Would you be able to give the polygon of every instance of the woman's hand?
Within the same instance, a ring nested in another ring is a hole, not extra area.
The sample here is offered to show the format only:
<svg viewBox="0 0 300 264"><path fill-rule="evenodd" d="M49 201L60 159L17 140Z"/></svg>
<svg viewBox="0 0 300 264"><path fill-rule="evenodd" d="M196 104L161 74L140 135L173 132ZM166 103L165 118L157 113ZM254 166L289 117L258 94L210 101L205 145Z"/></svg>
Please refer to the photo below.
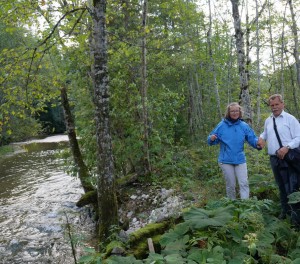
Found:
<svg viewBox="0 0 300 264"><path fill-rule="evenodd" d="M215 141L217 139L217 135L214 134L210 136L210 140L213 141Z"/></svg>

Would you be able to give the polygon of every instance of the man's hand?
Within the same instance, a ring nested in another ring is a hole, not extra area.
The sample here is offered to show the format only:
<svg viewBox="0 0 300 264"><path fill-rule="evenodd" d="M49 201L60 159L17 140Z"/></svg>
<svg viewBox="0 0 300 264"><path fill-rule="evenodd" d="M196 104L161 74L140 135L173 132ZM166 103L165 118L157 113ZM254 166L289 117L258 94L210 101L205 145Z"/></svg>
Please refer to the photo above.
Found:
<svg viewBox="0 0 300 264"><path fill-rule="evenodd" d="M284 156L288 153L289 149L288 147L283 147L279 149L278 149L276 153L278 158L280 159L284 159Z"/></svg>
<svg viewBox="0 0 300 264"><path fill-rule="evenodd" d="M257 143L257 147L260 148L264 148L266 143L265 144L264 138L263 140L260 136Z"/></svg>

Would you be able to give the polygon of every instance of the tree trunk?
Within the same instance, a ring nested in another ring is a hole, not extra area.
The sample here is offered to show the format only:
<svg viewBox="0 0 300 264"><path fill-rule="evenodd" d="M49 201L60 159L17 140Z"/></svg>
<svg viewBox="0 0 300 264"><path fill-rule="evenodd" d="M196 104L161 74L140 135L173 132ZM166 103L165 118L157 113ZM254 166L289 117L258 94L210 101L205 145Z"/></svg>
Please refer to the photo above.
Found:
<svg viewBox="0 0 300 264"><path fill-rule="evenodd" d="M74 120L71 112L69 103L67 95L67 90L64 86L62 89L61 87L61 101L64 112L64 116L65 120L66 128L69 140L70 147L73 157L76 169L77 169L79 179L85 192L86 193L95 189L92 185L90 180L89 177L89 173L87 168L83 160L82 156L77 139L76 135L75 126Z"/></svg>
<svg viewBox="0 0 300 264"><path fill-rule="evenodd" d="M268 0L268 22L269 26L270 42L271 49L272 65L273 73L275 73L276 69L276 65L274 51L273 34L271 19L270 1L271 0ZM278 93L279 88L278 84L281 82L276 82L275 80L274 86L275 84L275 88L274 93ZM271 89L272 91L272 87L273 83L270 83L271 87L270 91Z"/></svg>
<svg viewBox="0 0 300 264"><path fill-rule="evenodd" d="M197 103L196 110L197 108L197 117L199 125L198 124L199 130L203 125L203 102L202 98L203 96L202 91L202 87L201 85L200 87L198 74L195 63L193 66L195 70L194 69L195 82L194 80L195 85L196 93L195 92L196 96L195 99Z"/></svg>
<svg viewBox="0 0 300 264"><path fill-rule="evenodd" d="M299 45L298 32L295 15L294 11L293 6L292 0L288 0L288 4L289 4L292 21L292 29L294 41L294 47L293 54L295 61L296 65L297 83L297 84L300 90L300 64L299 49Z"/></svg>
<svg viewBox="0 0 300 264"><path fill-rule="evenodd" d="M280 92L284 99L284 91L285 93L284 84L284 59L285 45L285 24L286 18L285 20L286 14L286 9L285 7L283 23L282 25L281 42L281 56L280 60L281 64L280 68L281 72L280 87Z"/></svg>
<svg viewBox="0 0 300 264"><path fill-rule="evenodd" d="M233 37L226 34L228 40L230 40L226 43L228 43L227 47L230 53L228 59L227 64L228 64L226 77L225 81L227 93L227 97L226 99L228 105L231 101L232 103L232 79L233 73L232 73L234 61L233 60L233 54L232 56L233 48Z"/></svg>
<svg viewBox="0 0 300 264"><path fill-rule="evenodd" d="M250 56L250 40L251 26L249 20L248 3L248 1L246 1L246 23L245 27L246 27L245 33L246 31L245 44L245 71L247 78L249 84L250 77L250 74L249 69L251 61Z"/></svg>
<svg viewBox="0 0 300 264"><path fill-rule="evenodd" d="M151 171L150 159L149 150L149 136L148 132L149 128L148 109L147 96L147 61L146 54L147 56L146 40L147 28L146 30L147 22L147 7L148 1L144 0L143 10L142 25L142 31L143 29L142 36L142 80L141 93L142 107L143 131L144 135L143 136L143 164L144 174L147 178L150 175Z"/></svg>
<svg viewBox="0 0 300 264"><path fill-rule="evenodd" d="M287 50L285 50L285 58L288 70L289 70L290 77L289 79L291 83L290 87L291 86L294 103L294 111L298 117L300 116L299 113L299 106L297 96L297 91L296 87L298 87L296 82L295 81L294 68L293 66L295 65L290 65L289 58L288 53L287 55ZM290 92L289 93L290 95Z"/></svg>
<svg viewBox="0 0 300 264"><path fill-rule="evenodd" d="M295 86L293 86L293 94L296 113L299 114L298 97L298 92L300 88L300 63L299 46L299 42L297 25L292 0L288 0L288 4L289 3L292 20L292 29L294 41L294 47L293 54L295 61L296 66L297 86L298 89L295 89Z"/></svg>
<svg viewBox="0 0 300 264"><path fill-rule="evenodd" d="M196 69L194 73L191 69L190 73L190 77L188 81L189 93L189 101L188 114L189 132L192 138L192 140L197 140L199 137L199 133L201 126L201 122L203 121L202 110L202 102L201 93L198 81L198 76L196 71ZM194 81L193 75L195 75L195 79Z"/></svg>
<svg viewBox="0 0 300 264"><path fill-rule="evenodd" d="M100 241L104 242L104 241L110 234L110 227L118 224L118 214L113 161L112 146L110 127L109 98L109 86L107 62L107 47L106 24L105 20L106 14L106 0L93 0L93 8L92 15L93 21L93 47L94 60L92 73L94 90L95 115L96 127L97 151L97 172L98 174L97 183L99 218L98 227Z"/></svg>
<svg viewBox="0 0 300 264"><path fill-rule="evenodd" d="M260 51L259 32L259 18L258 5L258 1L256 0L256 46L257 64L257 114L257 127L260 127L261 119L260 107L261 93L261 80L260 61Z"/></svg>
<svg viewBox="0 0 300 264"><path fill-rule="evenodd" d="M245 60L244 41L243 34L241 26L241 21L238 8L238 0L231 0L232 6L232 13L234 21L235 34L237 55L238 64L238 68L240 79L240 95L241 105L243 106L245 115L244 117L247 122L252 123L252 112L250 99L249 88L248 82L249 83L247 72L246 73Z"/></svg>
<svg viewBox="0 0 300 264"><path fill-rule="evenodd" d="M213 75L213 82L214 90L216 95L217 109L219 116L220 119L222 119L223 114L222 116L220 101L219 91L217 81L215 66L215 64L213 56L211 40L212 24L211 5L211 4L210 0L209 1L209 27L207 35L208 49L210 60L210 65L211 71Z"/></svg>

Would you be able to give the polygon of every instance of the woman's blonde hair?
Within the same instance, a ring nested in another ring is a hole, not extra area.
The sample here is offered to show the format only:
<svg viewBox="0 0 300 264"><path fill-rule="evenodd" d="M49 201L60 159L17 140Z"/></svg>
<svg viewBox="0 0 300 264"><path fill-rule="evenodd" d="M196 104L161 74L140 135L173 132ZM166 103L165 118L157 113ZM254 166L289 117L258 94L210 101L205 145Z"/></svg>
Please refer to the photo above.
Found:
<svg viewBox="0 0 300 264"><path fill-rule="evenodd" d="M228 104L225 112L225 116L226 120L228 118L230 118L230 108L234 106L238 106L239 108L239 118L242 118L243 114L243 110L241 106L236 102L231 102L233 103Z"/></svg>

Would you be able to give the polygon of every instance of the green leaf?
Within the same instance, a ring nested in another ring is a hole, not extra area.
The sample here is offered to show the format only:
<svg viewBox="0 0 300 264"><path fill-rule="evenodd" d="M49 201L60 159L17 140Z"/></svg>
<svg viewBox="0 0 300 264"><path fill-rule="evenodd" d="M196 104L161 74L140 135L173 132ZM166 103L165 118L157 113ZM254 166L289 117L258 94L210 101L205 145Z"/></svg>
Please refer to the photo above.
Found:
<svg viewBox="0 0 300 264"><path fill-rule="evenodd" d="M177 225L176 225L174 229L172 229L167 233L166 233L161 237L160 242L161 246L165 246L174 241L183 237L183 235L187 233L189 229L189 227L186 223L182 223Z"/></svg>
<svg viewBox="0 0 300 264"><path fill-rule="evenodd" d="M198 263L207 263L222 264L226 264L226 262L224 259L224 253L223 255L224 250L222 247L218 246L216 246L210 251L206 249L198 250L200 249L193 249L191 250L187 259L196 261Z"/></svg>
<svg viewBox="0 0 300 264"><path fill-rule="evenodd" d="M85 252L90 253L95 253L96 252L94 248L89 247L85 247L84 250Z"/></svg>
<svg viewBox="0 0 300 264"><path fill-rule="evenodd" d="M197 208L191 208L189 212L184 213L184 217L185 221L188 221L191 227L195 229L202 229L207 227L212 226L216 227L223 226L231 220L233 216L234 206L230 205L224 208L218 208L215 210L210 211L208 210Z"/></svg>
<svg viewBox="0 0 300 264"><path fill-rule="evenodd" d="M300 202L300 192L293 192L292 194L288 195L289 200L288 203L291 204L295 204Z"/></svg>
<svg viewBox="0 0 300 264"><path fill-rule="evenodd" d="M294 259L294 261L299 261L294 263L296 263L299 264L300 264L300 249L298 248L294 250L288 255L293 259ZM291 262L293 263L295 262L293 262Z"/></svg>
<svg viewBox="0 0 300 264"><path fill-rule="evenodd" d="M161 254L154 253L150 253L147 259L146 263L153 263L153 261L158 264L161 263L165 263L164 258Z"/></svg>
<svg viewBox="0 0 300 264"><path fill-rule="evenodd" d="M275 240L274 235L269 232L268 232L265 230L264 232L259 234L258 237L258 245L271 245Z"/></svg>
<svg viewBox="0 0 300 264"><path fill-rule="evenodd" d="M166 255L175 254L180 254L178 253L186 254L186 250L188 246L187 244L189 240L189 236L187 235L182 238L170 243L167 245L166 246L164 250L162 250L162 254L166 256Z"/></svg>
<svg viewBox="0 0 300 264"><path fill-rule="evenodd" d="M117 256L113 256L109 258L106 263L109 264L121 264L119 263L126 264L139 264L144 263L140 260L136 260L133 256L123 257Z"/></svg>
<svg viewBox="0 0 300 264"><path fill-rule="evenodd" d="M240 264L247 263L244 261L248 259L252 259L252 260L254 259L250 256L246 254L242 253L238 253L235 257L230 260L229 260L228 264ZM248 262L251 263L255 263L253 262Z"/></svg>
<svg viewBox="0 0 300 264"><path fill-rule="evenodd" d="M94 260L94 256L92 255L87 255L89 256L84 256L80 257L79 262L80 263L90 263Z"/></svg>
<svg viewBox="0 0 300 264"><path fill-rule="evenodd" d="M168 255L165 257L166 263L171 264L185 263L185 259L179 254L172 254Z"/></svg>
<svg viewBox="0 0 300 264"><path fill-rule="evenodd" d="M271 261L268 263L274 264L272 263L276 264L274 263L279 264L291 264L291 260L287 258L285 258L279 255L275 254L274 254L272 255L271 256Z"/></svg>

